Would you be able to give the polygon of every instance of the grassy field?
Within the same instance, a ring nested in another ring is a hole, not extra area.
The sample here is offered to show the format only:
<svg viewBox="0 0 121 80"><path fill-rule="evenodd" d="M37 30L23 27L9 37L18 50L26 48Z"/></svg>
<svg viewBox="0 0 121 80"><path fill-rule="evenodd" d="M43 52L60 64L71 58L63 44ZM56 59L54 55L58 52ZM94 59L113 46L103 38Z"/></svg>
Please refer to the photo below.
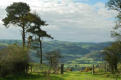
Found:
<svg viewBox="0 0 121 80"><path fill-rule="evenodd" d="M106 74L98 74L92 75L91 73L87 73L75 72L68 72L70 73L66 73L63 75L61 76L65 79L63 80L115 80L115 79L112 75ZM121 79L117 79L120 80L121 80Z"/></svg>
<svg viewBox="0 0 121 80"><path fill-rule="evenodd" d="M20 76L20 75L15 77L9 76L5 78L0 78L0 80L116 80L113 75L109 74L97 74L93 75L90 73L76 72L67 72L65 73L63 75L59 74L54 75L56 74L51 74L50 77L47 77L39 73L33 73L29 75L25 76ZM120 80L121 80L121 78L117 79Z"/></svg>

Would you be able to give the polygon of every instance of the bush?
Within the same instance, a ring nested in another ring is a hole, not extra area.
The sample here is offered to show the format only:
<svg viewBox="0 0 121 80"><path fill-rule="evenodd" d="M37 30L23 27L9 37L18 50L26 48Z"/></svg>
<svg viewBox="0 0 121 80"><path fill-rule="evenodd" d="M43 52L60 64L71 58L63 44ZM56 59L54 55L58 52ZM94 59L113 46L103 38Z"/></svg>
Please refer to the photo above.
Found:
<svg viewBox="0 0 121 80"><path fill-rule="evenodd" d="M86 67L84 70L84 72L89 72L93 69L90 67Z"/></svg>
<svg viewBox="0 0 121 80"><path fill-rule="evenodd" d="M58 73L60 60L62 57L59 51L55 50L56 51L52 51L47 53L46 54L45 56L48 61L50 68L54 70L53 74L54 73Z"/></svg>
<svg viewBox="0 0 121 80"><path fill-rule="evenodd" d="M11 74L16 74L25 73L27 71L29 58L28 53L28 49L27 48L23 49L24 48L16 45L12 45L10 46L9 46L1 50L0 51L0 74L1 76L5 76Z"/></svg>

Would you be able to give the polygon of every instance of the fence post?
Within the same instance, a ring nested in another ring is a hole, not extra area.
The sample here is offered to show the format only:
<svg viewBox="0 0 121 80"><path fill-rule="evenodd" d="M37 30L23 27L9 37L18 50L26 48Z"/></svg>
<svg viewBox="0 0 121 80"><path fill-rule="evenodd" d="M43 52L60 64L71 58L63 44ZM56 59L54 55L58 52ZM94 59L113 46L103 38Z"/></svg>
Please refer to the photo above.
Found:
<svg viewBox="0 0 121 80"><path fill-rule="evenodd" d="M32 71L32 65L30 67L31 69L31 73Z"/></svg>
<svg viewBox="0 0 121 80"><path fill-rule="evenodd" d="M105 72L107 72L107 64L104 64Z"/></svg>
<svg viewBox="0 0 121 80"><path fill-rule="evenodd" d="M64 74L64 64L61 64L61 74Z"/></svg>
<svg viewBox="0 0 121 80"><path fill-rule="evenodd" d="M94 63L92 66L92 73L93 75L95 71L94 70Z"/></svg>

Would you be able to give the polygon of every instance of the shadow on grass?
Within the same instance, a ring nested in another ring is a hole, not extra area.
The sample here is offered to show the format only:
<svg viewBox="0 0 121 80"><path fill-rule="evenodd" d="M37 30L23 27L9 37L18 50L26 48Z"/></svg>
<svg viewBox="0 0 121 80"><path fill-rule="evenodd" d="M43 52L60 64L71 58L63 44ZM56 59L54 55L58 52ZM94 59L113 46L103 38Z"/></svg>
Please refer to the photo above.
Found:
<svg viewBox="0 0 121 80"><path fill-rule="evenodd" d="M0 78L0 80L65 80L63 78L56 76L51 76L49 77L43 76L39 74L31 74L27 75L21 75L13 76L9 76L4 78Z"/></svg>

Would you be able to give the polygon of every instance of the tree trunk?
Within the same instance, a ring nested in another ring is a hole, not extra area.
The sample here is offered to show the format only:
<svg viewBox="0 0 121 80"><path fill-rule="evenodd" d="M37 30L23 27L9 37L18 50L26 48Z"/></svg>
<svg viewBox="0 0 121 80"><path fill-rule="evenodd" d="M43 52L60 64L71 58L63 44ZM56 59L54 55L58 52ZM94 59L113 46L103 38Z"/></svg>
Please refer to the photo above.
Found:
<svg viewBox="0 0 121 80"><path fill-rule="evenodd" d="M42 43L40 39L40 38L39 36L40 48L40 64L44 63L43 62L42 55Z"/></svg>
<svg viewBox="0 0 121 80"><path fill-rule="evenodd" d="M25 46L25 28L23 24L22 30L23 28L22 33L22 43L24 49Z"/></svg>
<svg viewBox="0 0 121 80"><path fill-rule="evenodd" d="M112 65L114 64L110 65L112 75L114 72L114 65Z"/></svg>
<svg viewBox="0 0 121 80"><path fill-rule="evenodd" d="M30 48L31 47L32 37L33 36L29 36L28 38L28 42L27 47Z"/></svg>
<svg viewBox="0 0 121 80"><path fill-rule="evenodd" d="M117 72L118 71L117 66L117 64L115 64L115 72Z"/></svg>

